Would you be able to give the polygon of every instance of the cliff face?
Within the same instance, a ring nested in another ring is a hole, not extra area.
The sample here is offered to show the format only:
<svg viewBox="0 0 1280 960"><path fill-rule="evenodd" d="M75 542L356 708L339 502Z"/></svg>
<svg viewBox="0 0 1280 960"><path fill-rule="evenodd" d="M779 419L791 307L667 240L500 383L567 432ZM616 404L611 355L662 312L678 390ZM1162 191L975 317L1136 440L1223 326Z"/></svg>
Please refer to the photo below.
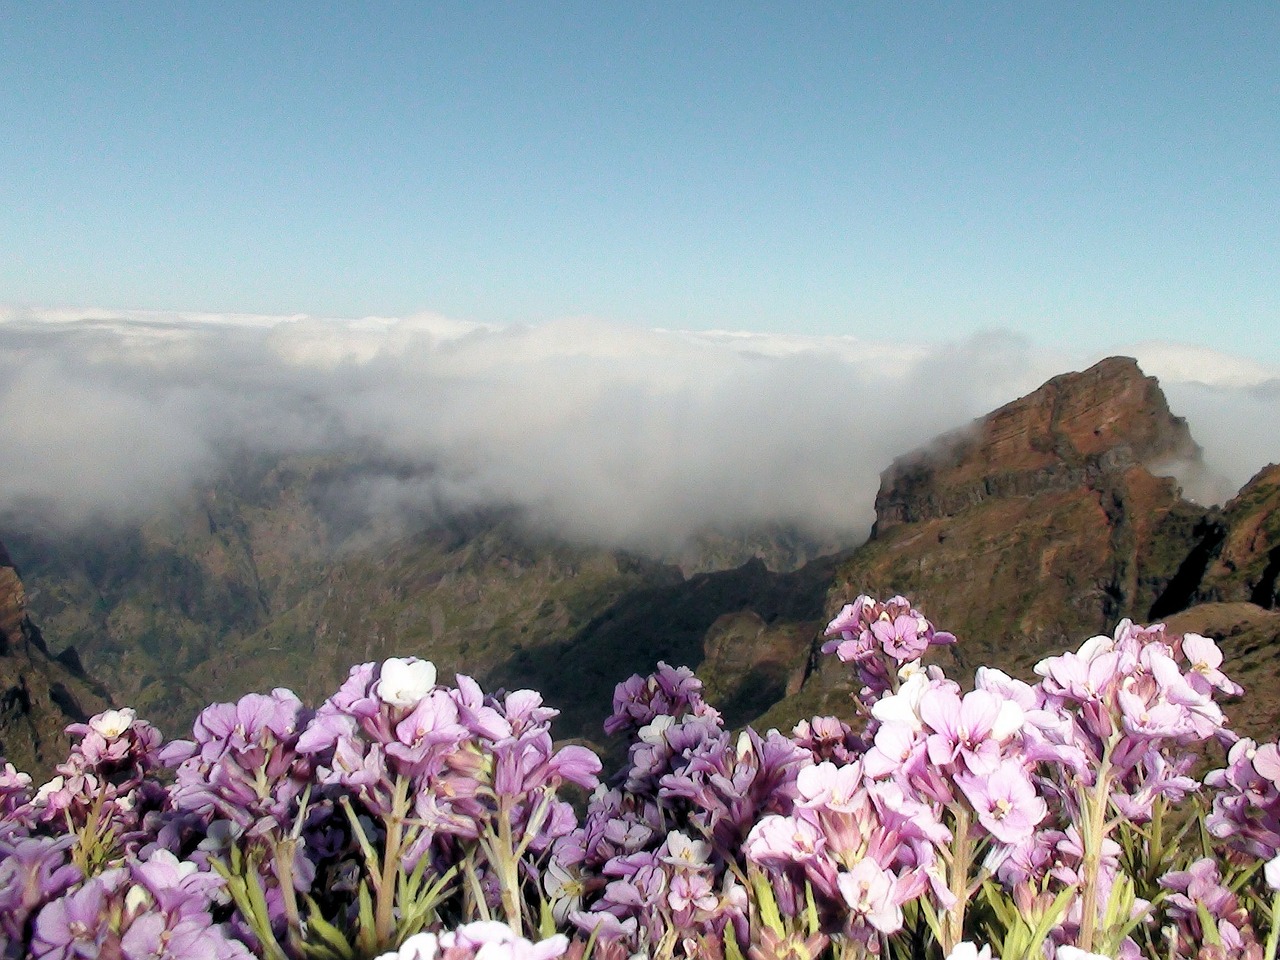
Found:
<svg viewBox="0 0 1280 960"><path fill-rule="evenodd" d="M1199 598L1208 601L1245 601L1272 611L1280 605L1280 466L1272 464L1260 471L1222 510L1219 546L1206 566L1198 592Z"/></svg>
<svg viewBox="0 0 1280 960"><path fill-rule="evenodd" d="M1146 621L1205 532L1210 511L1182 499L1175 481L1158 475L1162 464L1200 459L1184 420L1172 415L1155 379L1144 376L1133 359L1112 357L1083 372L1062 375L961 431L900 459L882 474L873 538L842 566L828 600L829 615L858 594L909 596L927 617L959 636L957 676L983 663L1026 675L1038 659L1112 627L1123 616ZM820 673L831 671L831 658L821 658ZM815 678L816 690L829 681Z"/></svg>
<svg viewBox="0 0 1280 960"><path fill-rule="evenodd" d="M992 412L969 428L940 438L930 447L898 459L883 475L876 501L876 536L898 525L956 516L986 501L1066 493L1102 486L1116 476L1174 461L1198 460L1202 453L1191 437L1184 419L1173 416L1155 378L1144 376L1133 359L1116 357L1105 360L1083 372L1057 376L1031 394Z"/></svg>
<svg viewBox="0 0 1280 960"><path fill-rule="evenodd" d="M82 721L107 707L105 691L87 678L72 650L57 658L50 656L39 630L27 615L25 590L4 546L0 543L0 755L37 778L49 774L55 764L65 756L69 743L64 731L66 724Z"/></svg>

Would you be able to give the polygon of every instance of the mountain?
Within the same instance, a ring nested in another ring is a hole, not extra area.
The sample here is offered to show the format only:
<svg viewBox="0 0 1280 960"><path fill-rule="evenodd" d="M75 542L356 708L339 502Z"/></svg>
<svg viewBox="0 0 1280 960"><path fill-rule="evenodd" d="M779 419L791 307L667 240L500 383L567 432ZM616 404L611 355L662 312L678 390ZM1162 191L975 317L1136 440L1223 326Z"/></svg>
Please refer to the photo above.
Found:
<svg viewBox="0 0 1280 960"><path fill-rule="evenodd" d="M615 685L632 671L648 671L661 657L698 667L708 655L718 675L754 669L756 681L741 689L726 678L720 687L731 715L745 721L800 681L810 639L819 625L831 571L830 559L803 564L824 546L784 526L738 531L703 531L678 558L656 558L566 541L531 528L515 512L497 508L460 515L409 518L398 528L378 530L352 493L398 467L394 464L293 456L276 459L244 458L232 472L136 525L102 525L69 533L12 522L6 534L27 571L32 607L49 635L80 650L90 671L171 736L187 731L196 712L208 702L282 684L314 703L336 689L353 663L411 654L434 659L445 678L466 671L487 685L534 686L566 711L557 729L565 735L597 737ZM774 637L768 625L780 615L807 619L803 631ZM549 673L546 663L567 663Z"/></svg>
<svg viewBox="0 0 1280 960"><path fill-rule="evenodd" d="M872 540L840 570L837 592L904 593L965 642L957 651L969 667L988 661L998 652L1008 651L1005 661L1023 667L1081 637L1111 629L1122 616L1146 620L1194 546L1209 510L1182 499L1177 483L1160 471L1201 457L1184 421L1171 413L1155 379L1144 376L1133 359L1112 357L1082 372L1057 376L1032 393L997 410L968 429L939 439L930 448L898 458L882 476Z"/></svg>
<svg viewBox="0 0 1280 960"><path fill-rule="evenodd" d="M81 650L87 670L172 735L180 735L203 704L283 684L313 703L337 688L352 663L408 654L435 659L444 677L467 671L489 687L534 687L561 710L558 733L599 743L614 684L663 660L696 668L729 722L789 726L803 716L847 709L846 668L818 652L824 623L857 594L908 595L926 615L961 638L959 646L937 654L959 680L986 663L1030 679L1035 661L1112 630L1120 618L1171 620L1220 638L1240 681L1255 692L1246 713L1251 724L1280 720L1274 661L1280 645L1275 609L1280 549L1280 467L1266 467L1222 509L1185 500L1173 475L1204 468L1186 423L1171 412L1158 384L1128 358L1109 358L1082 372L1065 374L969 425L895 460L882 474L872 538L862 546L820 543L785 527L698 533L682 556L651 557L564 540L529 526L517 512L497 507L465 514L402 516L390 527L362 503L379 478L411 479L404 465L361 457L247 457L173 506L140 522L63 532L10 518L4 536L24 567L31 609L56 644Z"/></svg>
<svg viewBox="0 0 1280 960"><path fill-rule="evenodd" d="M72 722L82 722L107 706L107 692L87 677L72 648L55 657L50 655L40 631L28 615L25 590L4 544L0 543L0 755L20 769L42 775L50 773L53 765L64 757L69 743L63 728Z"/></svg>
<svg viewBox="0 0 1280 960"><path fill-rule="evenodd" d="M1280 648L1274 609L1280 535L1280 469L1268 467L1222 510L1188 502L1168 473L1177 468L1203 468L1185 421L1173 415L1157 383L1128 358L1109 358L1082 372L1062 375L972 424L896 460L882 475L872 537L837 569L825 612L829 617L860 592L880 597L905 594L934 622L959 636L959 645L937 654L962 682L979 665L993 665L1029 680L1037 660L1077 646L1086 636L1111 632L1122 617L1148 622L1175 616L1171 622L1220 638L1237 657L1237 678L1255 693L1250 723L1280 712L1271 664ZM812 671L799 694L767 712L764 721L785 724L810 713L836 709L849 693L844 666L818 654L815 640ZM1204 601L1250 601L1217 609Z"/></svg>
<svg viewBox="0 0 1280 960"><path fill-rule="evenodd" d="M1280 577L1280 465L1272 464L1257 473L1222 510L1220 520L1206 535L1201 553L1208 562L1201 568L1197 563L1189 567L1187 579L1189 589L1194 572L1203 571L1193 590L1195 597L1203 601L1246 601L1269 610L1275 609L1280 601L1280 590L1277 582Z"/></svg>

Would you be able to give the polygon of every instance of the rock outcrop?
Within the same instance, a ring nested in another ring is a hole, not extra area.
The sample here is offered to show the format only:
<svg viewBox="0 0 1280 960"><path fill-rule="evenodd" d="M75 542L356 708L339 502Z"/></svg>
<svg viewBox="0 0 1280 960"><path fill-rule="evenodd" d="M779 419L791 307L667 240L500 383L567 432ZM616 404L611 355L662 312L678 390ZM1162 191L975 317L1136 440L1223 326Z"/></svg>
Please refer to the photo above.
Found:
<svg viewBox="0 0 1280 960"><path fill-rule="evenodd" d="M71 722L81 722L107 707L106 692L86 676L73 649L54 657L50 655L40 632L27 614L25 590L4 546L0 542L0 754L17 767L38 777L47 775L65 755L69 744L63 728Z"/></svg>
<svg viewBox="0 0 1280 960"><path fill-rule="evenodd" d="M1222 510L1220 545L1207 565L1197 592L1199 598L1206 601L1246 601L1267 610L1275 610L1280 603L1280 465L1271 464L1256 474Z"/></svg>
<svg viewBox="0 0 1280 960"><path fill-rule="evenodd" d="M1200 452L1183 420L1173 415L1155 379L1145 376L1132 358L1110 358L1082 372L1063 375L972 424L898 460L883 473L872 538L841 567L828 598L828 616L860 593L881 597L906 594L924 614L959 637L960 644L940 656L959 660L948 668L961 680L977 665L990 664L1029 678L1035 661L1113 627L1122 616L1145 621L1213 522L1211 511L1181 498L1176 481L1161 475L1167 465L1199 462ZM843 665L816 654L793 715L836 708L847 694ZM792 717L776 709L766 719L781 724Z"/></svg>
<svg viewBox="0 0 1280 960"><path fill-rule="evenodd" d="M1183 419L1173 416L1155 378L1144 376L1134 359L1119 357L1104 360L1083 372L1057 376L1029 395L1004 406L967 428L939 438L929 447L900 458L884 473L876 502L876 535L885 534L896 525L953 517L991 499L1024 498L1096 488L1136 468L1148 469L1181 461L1199 461L1201 454Z"/></svg>

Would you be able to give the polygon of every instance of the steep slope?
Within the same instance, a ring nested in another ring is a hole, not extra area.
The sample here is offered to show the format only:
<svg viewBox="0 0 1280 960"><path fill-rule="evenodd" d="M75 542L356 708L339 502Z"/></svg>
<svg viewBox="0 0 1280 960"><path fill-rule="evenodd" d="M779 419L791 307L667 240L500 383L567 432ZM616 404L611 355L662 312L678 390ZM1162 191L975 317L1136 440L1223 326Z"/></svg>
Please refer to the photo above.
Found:
<svg viewBox="0 0 1280 960"><path fill-rule="evenodd" d="M998 653L1005 662L1022 669L1063 644L1112 627L1124 615L1145 620L1195 544L1207 510L1182 499L1175 481L1156 475L1162 465L1200 458L1184 421L1172 415L1154 378L1145 377L1132 359L1112 357L1083 372L1060 376L982 419L971 430L945 438L937 447L900 458L883 475L873 539L841 572L837 593L906 594L965 641L957 652L970 667Z"/></svg>
<svg viewBox="0 0 1280 960"><path fill-rule="evenodd" d="M284 685L313 700L334 691L354 662L411 654L436 659L446 676L455 669L482 676L523 648L534 650L580 628L627 591L680 581L676 568L615 552L529 538L515 520L501 513L430 523L414 534L364 540L341 539L329 514L317 505L314 474L278 482L273 469L258 488L213 488L135 529L99 530L52 543L23 540L24 553L34 557L34 598L52 635L77 644L89 669L166 732L181 733L204 704L272 686Z"/></svg>
<svg viewBox="0 0 1280 960"><path fill-rule="evenodd" d="M377 529L378 518L361 511L360 495L388 475L403 481L396 464L329 458L288 457L277 460L245 459L235 471L135 526L103 527L66 534L16 530L10 535L28 573L32 603L52 637L81 649L89 669L167 733L179 734L205 703L276 685L288 686L312 701L334 691L354 662L411 654L435 659L446 678L455 670L512 686L536 685L512 664L541 663L545 649L557 654L573 638L588 637L617 610L649 610L650 593L682 610L684 575L676 565L609 549L569 543L529 529L511 510L493 509L462 516L407 518L399 529ZM757 668L752 649L771 671L795 671L812 631L791 643L797 653L783 658L768 628L772 612L759 624L731 618L751 608L750 594L772 575L758 559L761 576L725 575L743 584L724 594L727 606L705 606L687 646L693 666L703 661L702 635L725 613L712 654L721 675ZM814 551L812 541L783 527L703 534L681 560L695 571L764 555L774 567L796 567ZM590 690L574 686L566 695L598 726L623 668L648 671L669 649L657 626L671 622L671 611L648 612L653 631L616 657ZM773 680L753 685L747 699L782 695ZM805 616L819 619L827 578ZM688 590L702 597L707 572L692 576ZM599 643L615 642L606 628Z"/></svg>
<svg viewBox="0 0 1280 960"><path fill-rule="evenodd" d="M1213 522L1210 511L1182 499L1175 482L1158 474L1162 467L1201 456L1183 420L1172 414L1157 383L1128 358L1109 358L1085 371L1061 376L971 425L897 460L882 475L872 539L841 566L826 604L828 617L858 594L909 596L927 616L959 637L961 643L945 654L959 678L985 663L1028 677L1034 662L1096 633L1109 631L1122 616L1145 621ZM798 698L766 715L774 723L842 704L848 691L843 668L832 659L815 656L816 669Z"/></svg>
<svg viewBox="0 0 1280 960"><path fill-rule="evenodd" d="M54 643L76 646L91 674L102 679L123 703L129 703L171 735L187 730L196 708L208 701L192 681L193 674L216 650L237 651L251 664L254 651L246 642L271 619L286 612L321 581L331 557L333 535L318 504L338 468L320 459L279 463L245 460L223 483L193 492L184 500L134 525L86 527L70 532L10 522L5 534L26 575L32 608Z"/></svg>
<svg viewBox="0 0 1280 960"><path fill-rule="evenodd" d="M840 557L816 559L795 572L775 573L757 559L735 570L697 575L686 581L627 592L580 629L539 651L521 651L492 675L496 683L534 687L562 711L559 729L571 735L595 739L609 710L613 685L634 673L649 673L658 660L694 668L707 685L708 699L720 709L731 726L747 722L772 703L798 690L803 679L813 637L823 624L823 609Z"/></svg>
<svg viewBox="0 0 1280 960"><path fill-rule="evenodd" d="M676 569L625 554L546 541L530 542L516 526L499 519L474 520L429 528L378 553L354 554L338 560L318 585L294 607L236 645L211 650L206 660L193 668L189 683L209 697L232 697L261 685L263 676L290 687L313 702L336 689L354 663L410 654L435 660L445 680L457 672L468 673L491 685L498 670L513 659L534 658L600 615L624 595L681 581ZM514 675L511 684L529 685Z"/></svg>
<svg viewBox="0 0 1280 960"><path fill-rule="evenodd" d="M1274 610L1280 602L1280 480L1280 464L1266 467L1253 477L1223 509L1221 517L1222 538L1220 547L1207 567L1196 595L1205 601L1247 601L1268 610Z"/></svg>
<svg viewBox="0 0 1280 960"><path fill-rule="evenodd" d="M68 723L81 722L107 707L106 691L88 678L72 650L56 658L50 655L40 632L27 614L25 589L3 543L0 543L0 754L20 769L42 778L50 773L53 765L65 756L69 742L63 730Z"/></svg>
<svg viewBox="0 0 1280 960"><path fill-rule="evenodd" d="M1225 708L1234 731L1261 741L1274 740L1280 727L1280 612L1264 609L1251 603L1235 601L1198 604L1165 620L1168 630L1178 633L1194 632L1213 637L1218 642L1224 658L1223 670L1245 688L1244 696Z"/></svg>

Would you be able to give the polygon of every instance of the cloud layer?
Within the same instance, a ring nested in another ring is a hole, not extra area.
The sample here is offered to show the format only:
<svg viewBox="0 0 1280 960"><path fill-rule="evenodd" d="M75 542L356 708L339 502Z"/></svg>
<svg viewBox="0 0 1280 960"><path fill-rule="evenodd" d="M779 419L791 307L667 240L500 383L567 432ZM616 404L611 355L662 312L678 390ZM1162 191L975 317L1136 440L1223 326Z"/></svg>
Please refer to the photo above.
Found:
<svg viewBox="0 0 1280 960"><path fill-rule="evenodd" d="M0 311L0 510L23 510L39 502L70 523L97 516L137 517L222 467L228 451L373 451L407 469L369 478L358 493L365 504L444 510L515 504L538 522L580 538L644 549L671 550L694 528L781 521L855 537L868 529L880 473L893 458L1032 389L1052 375L1091 364L1099 356L1067 356L1002 332L934 347L824 338L644 330L573 319L534 327L484 327L430 316L352 321L89 311L42 313ZM1280 454L1280 372L1243 358L1165 343L1122 348L1160 378L1175 412L1188 418L1213 474L1194 491L1202 499L1221 499Z"/></svg>

